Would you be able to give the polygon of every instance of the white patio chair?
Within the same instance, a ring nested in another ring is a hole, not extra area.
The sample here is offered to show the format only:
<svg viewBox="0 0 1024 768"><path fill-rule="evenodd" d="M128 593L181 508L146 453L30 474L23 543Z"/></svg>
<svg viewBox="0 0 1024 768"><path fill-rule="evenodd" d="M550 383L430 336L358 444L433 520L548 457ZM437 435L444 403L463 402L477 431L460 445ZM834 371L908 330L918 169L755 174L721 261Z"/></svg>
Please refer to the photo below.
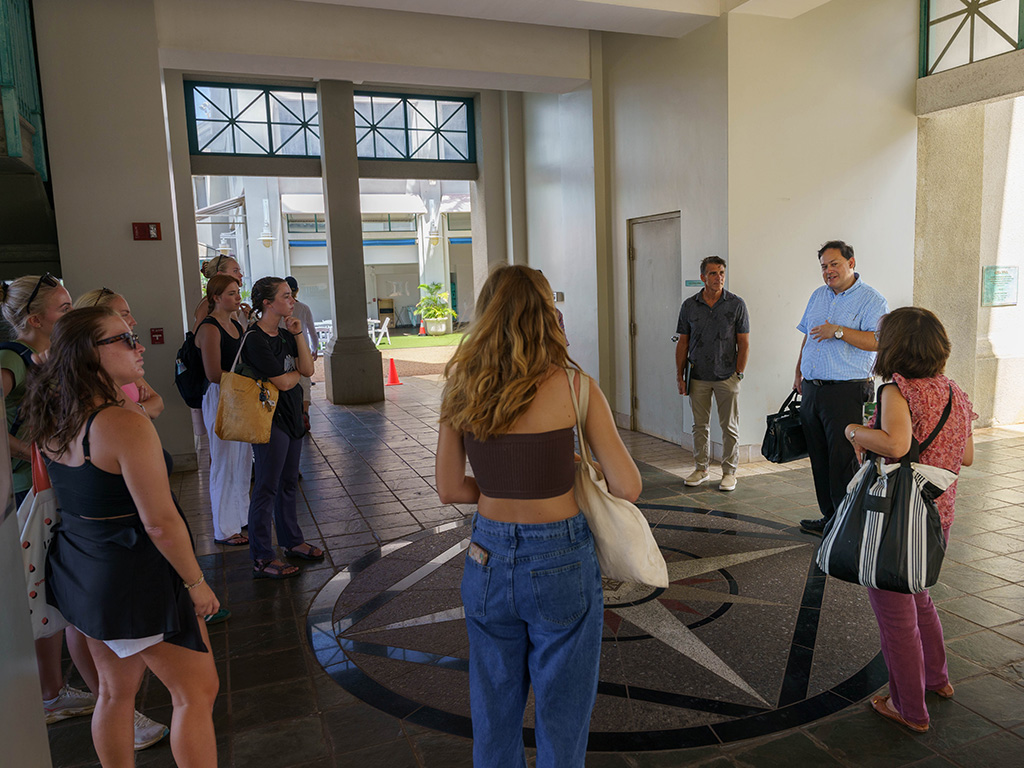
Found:
<svg viewBox="0 0 1024 768"><path fill-rule="evenodd" d="M386 335L389 346L392 344L390 337L389 328L391 317L387 315L384 319L374 340L375 346L379 346Z"/></svg>

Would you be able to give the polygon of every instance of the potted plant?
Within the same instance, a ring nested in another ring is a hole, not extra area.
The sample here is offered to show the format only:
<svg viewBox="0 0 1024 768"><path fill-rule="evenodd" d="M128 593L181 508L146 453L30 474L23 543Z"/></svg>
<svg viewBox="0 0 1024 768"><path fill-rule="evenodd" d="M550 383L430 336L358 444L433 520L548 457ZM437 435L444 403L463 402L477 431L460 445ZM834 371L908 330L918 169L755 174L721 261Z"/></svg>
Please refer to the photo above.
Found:
<svg viewBox="0 0 1024 768"><path fill-rule="evenodd" d="M439 282L418 285L421 291L426 291L426 295L422 297L416 306L416 312L425 322L428 335L441 335L446 333L448 329L448 319L457 317L456 313L449 304L449 294L442 291L443 285Z"/></svg>

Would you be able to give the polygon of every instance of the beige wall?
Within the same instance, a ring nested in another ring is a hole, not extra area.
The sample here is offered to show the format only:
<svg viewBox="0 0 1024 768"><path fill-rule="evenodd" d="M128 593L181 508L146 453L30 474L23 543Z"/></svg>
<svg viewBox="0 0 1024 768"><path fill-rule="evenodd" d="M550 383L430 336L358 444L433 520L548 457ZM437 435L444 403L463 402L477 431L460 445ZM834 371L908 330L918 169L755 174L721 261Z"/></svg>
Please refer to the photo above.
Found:
<svg viewBox="0 0 1024 768"><path fill-rule="evenodd" d="M556 305L563 314L572 358L595 377L598 373L598 307L595 299L597 291L593 124L593 102L590 88L582 88L572 93L563 95L528 94L524 99L526 207L529 265L542 270L555 291L564 292L564 301Z"/></svg>
<svg viewBox="0 0 1024 768"><path fill-rule="evenodd" d="M824 241L839 237L855 247L858 269L866 282L884 294L893 308L913 302L913 273L917 119L914 112L919 4L910 0L835 0L794 20L783 20L733 14L729 22L729 218L730 288L745 299L752 318L751 355L741 401L741 443L761 443L764 413L777 409L791 388L801 337L796 328L811 292L822 284L815 251Z"/></svg>
<svg viewBox="0 0 1024 768"><path fill-rule="evenodd" d="M722 17L677 41L613 34L604 36L603 48L607 127L610 215L612 242L613 305L599 319L612 329L613 380L614 392L608 392L614 412L629 415L629 354L626 240L628 219L679 210L681 214L682 264L695 272L703 256L728 253L728 102L727 30L731 20ZM676 316L665 318L665 334L674 333Z"/></svg>
<svg viewBox="0 0 1024 768"><path fill-rule="evenodd" d="M132 306L146 350L146 378L164 397L167 409L156 423L165 447L178 460L179 468L196 465L189 413L173 386L174 356L183 335L181 281L172 199L154 13L151 4L103 0L87 3L40 0L34 4L43 99L45 104L51 174L64 279L73 297L104 285L124 294ZM160 222L163 240L133 242L131 222ZM165 345L149 346L149 328L164 328ZM194 260L195 244L188 245L188 259Z"/></svg>

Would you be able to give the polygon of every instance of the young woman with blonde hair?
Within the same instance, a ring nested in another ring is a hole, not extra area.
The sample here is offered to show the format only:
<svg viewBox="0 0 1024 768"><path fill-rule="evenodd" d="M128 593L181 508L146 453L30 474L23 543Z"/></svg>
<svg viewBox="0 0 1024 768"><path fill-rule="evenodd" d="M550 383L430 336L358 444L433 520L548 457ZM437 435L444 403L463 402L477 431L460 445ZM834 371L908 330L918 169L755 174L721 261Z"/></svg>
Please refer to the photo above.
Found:
<svg viewBox="0 0 1024 768"><path fill-rule="evenodd" d="M581 768L584 764L591 712L596 698L603 617L601 580L590 530L574 499L574 411L568 373L574 371L577 393L585 376L567 354L565 336L560 330L549 284L538 271L519 265L498 267L488 278L476 303L477 317L446 369L447 381L442 403L436 466L437 489L442 503L478 504L461 587L470 642L470 695L476 768L526 766L521 727L529 688L533 686L536 702L537 768ZM588 380L590 395L586 420L589 445L602 465L612 494L634 501L641 491L641 476L617 432L608 403L598 387ZM466 474L467 456L475 477Z"/></svg>

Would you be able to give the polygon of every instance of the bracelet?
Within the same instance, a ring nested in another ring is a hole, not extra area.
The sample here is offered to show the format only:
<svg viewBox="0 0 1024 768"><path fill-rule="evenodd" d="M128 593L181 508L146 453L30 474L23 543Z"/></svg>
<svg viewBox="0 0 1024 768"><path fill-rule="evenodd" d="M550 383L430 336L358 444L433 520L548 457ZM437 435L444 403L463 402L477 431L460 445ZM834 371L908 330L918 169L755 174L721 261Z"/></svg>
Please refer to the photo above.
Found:
<svg viewBox="0 0 1024 768"><path fill-rule="evenodd" d="M857 431L863 427L859 426L855 426L849 431L848 436L851 442L855 440L855 436Z"/></svg>
<svg viewBox="0 0 1024 768"><path fill-rule="evenodd" d="M205 582L205 575L201 574L197 580L191 584L183 581L185 589L189 591Z"/></svg>

